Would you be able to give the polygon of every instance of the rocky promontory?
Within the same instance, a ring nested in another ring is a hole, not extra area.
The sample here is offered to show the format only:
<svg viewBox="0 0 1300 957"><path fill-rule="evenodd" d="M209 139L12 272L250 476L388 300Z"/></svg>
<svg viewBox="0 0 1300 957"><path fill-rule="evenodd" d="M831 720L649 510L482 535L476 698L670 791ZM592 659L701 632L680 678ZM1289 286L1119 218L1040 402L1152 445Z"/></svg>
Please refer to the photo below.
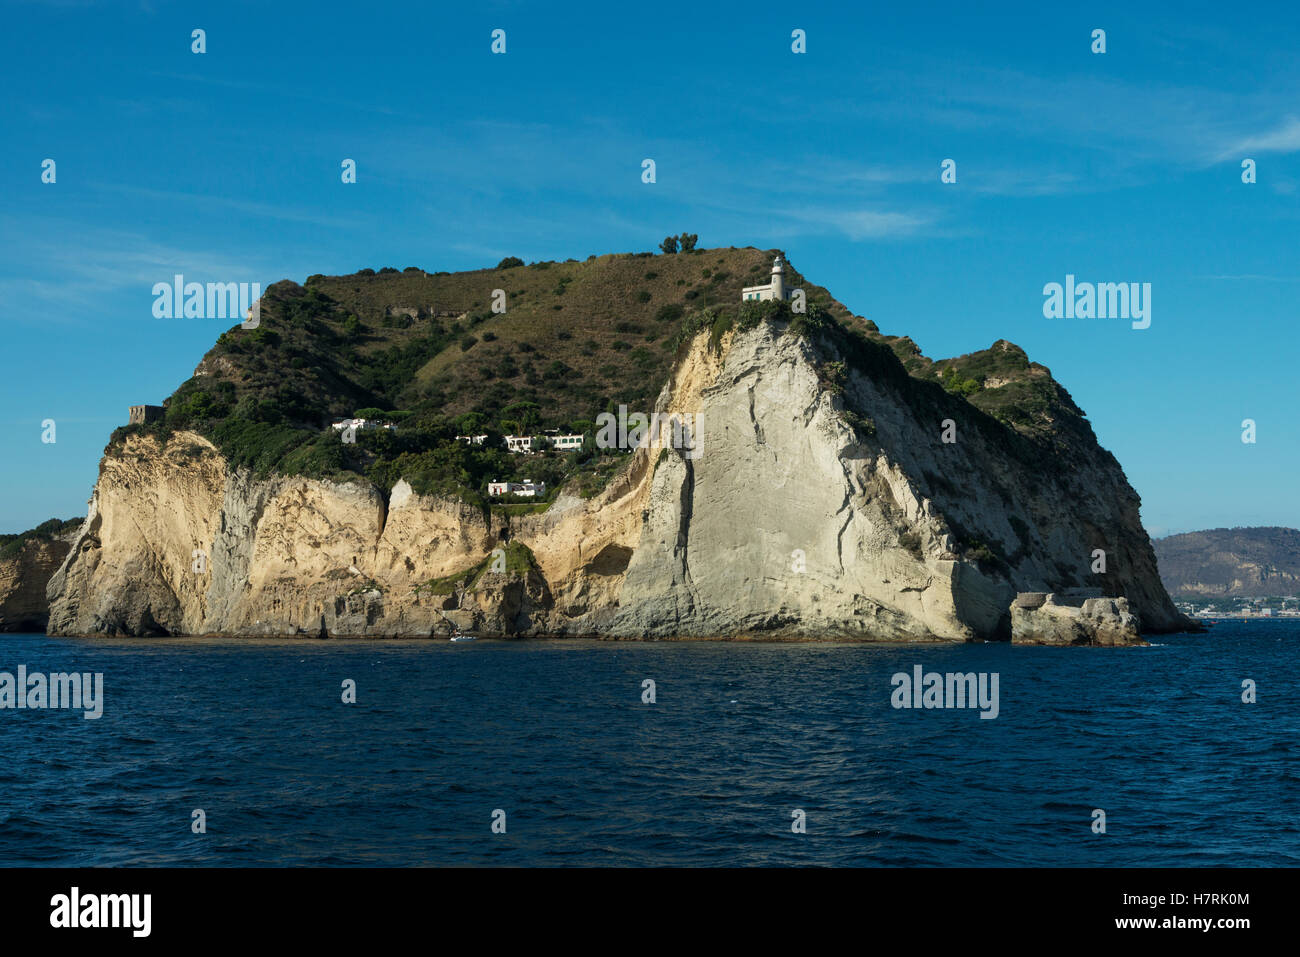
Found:
<svg viewBox="0 0 1300 957"><path fill-rule="evenodd" d="M482 494L488 482L458 491L441 476L473 474L474 438L448 435L419 448L398 447L404 424L370 441L363 464L321 472L305 464L335 453L327 421L297 423L306 443L268 468L240 451L260 402L242 395L269 354L214 351L168 406L169 424L121 431L105 453L86 522L49 586L51 633L408 636L445 635L453 626L494 635L630 638L755 638L1123 644L1190 625L1170 604L1139 516L1139 498L1065 392L1009 342L972 356L931 364L909 341L885 337L826 297L806 314L782 310L679 309L662 383L643 411L690 424L688 443L668 425L634 448L551 461L558 477L542 502L504 504ZM437 392L456 359L439 349L388 395L391 408L425 395L446 405L465 399ZM447 348L466 354L509 333L504 319L487 319ZM488 458L490 468L542 469L546 457ZM560 362L580 381L583 369L567 353ZM288 319L278 332L272 301L270 332L289 340ZM373 327L395 322L390 301ZM1049 595L1031 609L1018 595ZM547 380L539 375L533 395L544 400ZM556 334L557 349L583 333ZM398 325L429 320L399 312ZM606 409L620 404L601 386ZM321 375L315 387L340 391ZM218 418L213 401L233 410Z"/></svg>

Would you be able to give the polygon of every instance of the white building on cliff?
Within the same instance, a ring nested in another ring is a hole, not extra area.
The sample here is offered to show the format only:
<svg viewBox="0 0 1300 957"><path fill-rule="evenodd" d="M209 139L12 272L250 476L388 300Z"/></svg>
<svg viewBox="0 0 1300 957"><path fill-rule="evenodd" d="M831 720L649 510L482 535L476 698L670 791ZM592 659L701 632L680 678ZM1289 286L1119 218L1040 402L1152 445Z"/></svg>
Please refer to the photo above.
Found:
<svg viewBox="0 0 1300 957"><path fill-rule="evenodd" d="M774 261L772 269L771 280L769 284L749 287L744 287L742 291L742 301L786 300L790 298L790 291L786 289L784 279L784 264L781 257L777 256Z"/></svg>
<svg viewBox="0 0 1300 957"><path fill-rule="evenodd" d="M537 443L534 436L528 435L506 435L504 438L506 446L509 452L514 453L531 453L537 450Z"/></svg>
<svg viewBox="0 0 1300 957"><path fill-rule="evenodd" d="M546 482L533 482L527 478L520 482L507 482L493 481L488 483L488 493L490 497L498 497L511 494L528 497L545 496Z"/></svg>
<svg viewBox="0 0 1300 957"><path fill-rule="evenodd" d="M369 431L381 429L396 431L396 426L391 422L381 422L373 419L357 418L338 420L331 425L333 429L340 432L350 429L364 431Z"/></svg>

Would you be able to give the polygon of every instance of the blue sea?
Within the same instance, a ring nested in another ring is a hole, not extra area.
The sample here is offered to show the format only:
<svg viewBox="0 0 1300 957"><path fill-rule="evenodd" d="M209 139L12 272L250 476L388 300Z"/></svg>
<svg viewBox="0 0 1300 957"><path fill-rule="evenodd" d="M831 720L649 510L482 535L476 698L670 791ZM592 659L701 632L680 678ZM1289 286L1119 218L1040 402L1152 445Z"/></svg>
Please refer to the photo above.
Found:
<svg viewBox="0 0 1300 957"><path fill-rule="evenodd" d="M59 639L36 635L0 635L0 672L103 672L105 713L96 721L69 710L0 710L0 865L409 865L1300 866L1299 622L1226 622L1203 634L1162 637L1151 647L1124 649L692 642L255 640L217 639ZM927 671L999 674L999 715L990 721L972 709L894 709L891 676L920 664ZM1257 683L1257 703L1241 702L1245 678ZM1106 812L1106 834L1093 833L1094 808ZM207 833L191 832L195 809L205 812ZM642 703L644 680L655 681L655 704ZM341 701L348 679L356 682L356 703ZM793 832L794 811L803 810L806 833ZM496 811L504 812L505 833L492 832Z"/></svg>

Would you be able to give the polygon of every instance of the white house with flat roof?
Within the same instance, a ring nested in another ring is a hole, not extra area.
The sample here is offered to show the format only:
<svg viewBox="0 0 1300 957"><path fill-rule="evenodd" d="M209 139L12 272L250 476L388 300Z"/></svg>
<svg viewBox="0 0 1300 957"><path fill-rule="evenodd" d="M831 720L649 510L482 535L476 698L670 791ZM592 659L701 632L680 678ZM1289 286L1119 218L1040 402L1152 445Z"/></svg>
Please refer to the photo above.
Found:
<svg viewBox="0 0 1300 957"><path fill-rule="evenodd" d="M343 431L349 429L367 431L379 429L396 430L396 426L391 423L378 421L373 419L351 418L334 422L331 427L337 431Z"/></svg>
<svg viewBox="0 0 1300 957"><path fill-rule="evenodd" d="M488 484L488 493L492 498L511 494L527 497L545 496L546 485L543 481L535 483L528 479L524 479L521 483L493 481Z"/></svg>
<svg viewBox="0 0 1300 957"><path fill-rule="evenodd" d="M515 453L530 453L537 450L537 443L535 437L530 435L506 435L504 438L508 451Z"/></svg>
<svg viewBox="0 0 1300 957"><path fill-rule="evenodd" d="M784 264L781 257L777 256L774 260L770 284L742 288L742 301L752 301L785 300L790 298L790 290L786 289L784 279Z"/></svg>
<svg viewBox="0 0 1300 957"><path fill-rule="evenodd" d="M504 437L508 452L520 454L529 454L540 451L547 446L563 451L580 450L584 444L584 436L580 434L561 435L557 430L549 430L541 436L521 435L508 435Z"/></svg>

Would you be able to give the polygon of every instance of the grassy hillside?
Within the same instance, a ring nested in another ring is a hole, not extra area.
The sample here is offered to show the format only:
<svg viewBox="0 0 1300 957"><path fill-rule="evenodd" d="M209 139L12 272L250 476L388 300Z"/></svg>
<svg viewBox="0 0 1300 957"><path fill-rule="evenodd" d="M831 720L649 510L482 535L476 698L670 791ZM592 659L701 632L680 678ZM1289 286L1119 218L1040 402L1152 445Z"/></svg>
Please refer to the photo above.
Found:
<svg viewBox="0 0 1300 957"><path fill-rule="evenodd" d="M842 350L869 373L909 381L924 401L970 403L1009 442L1055 443L1072 431L1092 432L1067 394L1017 347L1002 341L982 352L934 363L908 339L886 336L787 264L787 285L804 289L811 307L809 316L793 317L782 306L741 306L742 286L768 282L774 251L731 247L669 254L627 253L455 273L389 268L275 283L264 295L259 329L225 331L190 378L166 401L164 418L147 426L125 426L113 434L115 443L134 430L163 435L186 427L210 437L231 461L259 472L371 480L383 489L404 477L419 491L453 494L482 503L488 480L542 479L553 489L575 477L581 492L592 495L627 461L623 453L589 448L577 453L513 456L501 449L499 435L556 429L593 434L596 416L624 404L632 411L651 410L684 338L708 325L716 336L734 324L749 325L775 310L796 333L821 331L838 339ZM343 444L329 422L361 412L396 422L396 432L358 433L356 445ZM490 434L483 448L455 442L456 433ZM495 289L504 294L505 313L493 312Z"/></svg>

